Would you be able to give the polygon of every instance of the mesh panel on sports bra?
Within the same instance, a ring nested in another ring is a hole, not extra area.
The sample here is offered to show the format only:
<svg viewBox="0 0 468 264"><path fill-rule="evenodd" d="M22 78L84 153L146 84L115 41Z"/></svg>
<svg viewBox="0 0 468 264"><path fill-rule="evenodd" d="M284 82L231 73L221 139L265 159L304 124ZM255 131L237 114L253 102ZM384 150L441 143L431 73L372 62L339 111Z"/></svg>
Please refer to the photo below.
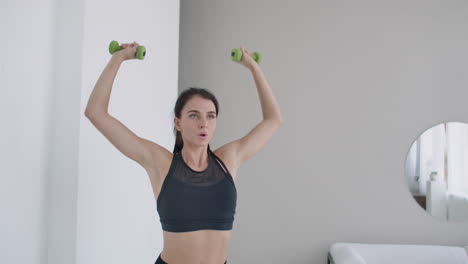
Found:
<svg viewBox="0 0 468 264"><path fill-rule="evenodd" d="M208 166L205 170L201 171L196 171L190 168L185 162L182 157L181 152L177 153L179 161L176 165L174 169L173 177L180 181L190 185L203 187L204 186L210 186L218 183L225 178L224 172L223 174L224 169L220 171L220 168L216 166L215 162L217 162L213 156L209 152L208 157Z"/></svg>

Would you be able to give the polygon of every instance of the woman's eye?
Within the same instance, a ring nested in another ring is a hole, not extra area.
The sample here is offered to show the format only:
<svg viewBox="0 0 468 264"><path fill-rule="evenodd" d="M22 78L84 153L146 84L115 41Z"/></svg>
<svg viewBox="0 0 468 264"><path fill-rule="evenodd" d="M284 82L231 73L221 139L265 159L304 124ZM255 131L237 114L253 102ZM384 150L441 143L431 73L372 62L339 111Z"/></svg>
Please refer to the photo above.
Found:
<svg viewBox="0 0 468 264"><path fill-rule="evenodd" d="M198 118L199 117L195 114L189 115L190 118L194 118L194 117ZM211 118L209 119L213 119L216 118L216 117L212 115L207 117Z"/></svg>

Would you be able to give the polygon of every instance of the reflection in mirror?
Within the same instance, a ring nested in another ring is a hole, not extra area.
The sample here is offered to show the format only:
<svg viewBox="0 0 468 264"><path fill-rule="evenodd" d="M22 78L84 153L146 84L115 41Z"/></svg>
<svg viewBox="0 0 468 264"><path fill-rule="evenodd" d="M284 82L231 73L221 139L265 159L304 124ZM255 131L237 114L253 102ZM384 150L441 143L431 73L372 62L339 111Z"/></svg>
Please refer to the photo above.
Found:
<svg viewBox="0 0 468 264"><path fill-rule="evenodd" d="M428 129L421 134L413 143L407 155L405 170L406 177L409 189L412 195L418 204L431 215L437 218L449 221L468 221L468 124L456 122L446 122Z"/></svg>

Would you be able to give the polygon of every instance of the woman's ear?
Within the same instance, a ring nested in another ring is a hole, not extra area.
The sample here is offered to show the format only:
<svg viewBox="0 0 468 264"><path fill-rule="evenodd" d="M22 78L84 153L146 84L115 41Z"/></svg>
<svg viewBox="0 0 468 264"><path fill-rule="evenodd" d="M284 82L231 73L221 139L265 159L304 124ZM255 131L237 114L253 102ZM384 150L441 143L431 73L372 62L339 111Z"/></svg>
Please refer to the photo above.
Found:
<svg viewBox="0 0 468 264"><path fill-rule="evenodd" d="M174 119L174 126L175 126L177 131L181 131L180 125L180 121L176 116Z"/></svg>

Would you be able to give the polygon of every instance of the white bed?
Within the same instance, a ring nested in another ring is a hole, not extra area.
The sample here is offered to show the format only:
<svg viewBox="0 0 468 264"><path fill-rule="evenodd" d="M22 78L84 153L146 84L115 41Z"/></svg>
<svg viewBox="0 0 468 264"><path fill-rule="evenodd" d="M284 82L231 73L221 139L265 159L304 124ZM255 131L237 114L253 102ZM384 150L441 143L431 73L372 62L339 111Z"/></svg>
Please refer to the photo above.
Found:
<svg viewBox="0 0 468 264"><path fill-rule="evenodd" d="M425 245L411 245L389 244L372 244L350 243L335 243L331 245L328 257L328 264L468 264L468 247L447 246Z"/></svg>

